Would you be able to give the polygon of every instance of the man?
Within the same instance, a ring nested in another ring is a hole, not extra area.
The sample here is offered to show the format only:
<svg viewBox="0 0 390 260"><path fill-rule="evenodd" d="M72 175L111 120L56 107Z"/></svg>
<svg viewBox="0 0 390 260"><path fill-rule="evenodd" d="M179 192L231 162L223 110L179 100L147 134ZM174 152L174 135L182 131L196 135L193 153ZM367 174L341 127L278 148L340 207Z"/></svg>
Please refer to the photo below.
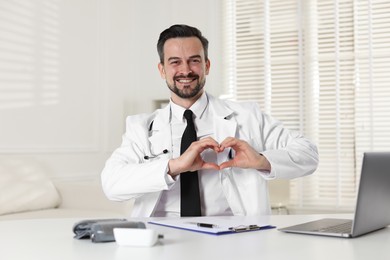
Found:
<svg viewBox="0 0 390 260"><path fill-rule="evenodd" d="M208 57L208 42L198 29L185 25L174 25L161 33L157 45L160 61L157 68L172 94L169 105L150 114L144 114L127 117L126 132L123 137L122 144L107 161L102 174L103 190L109 199L121 201L135 199L132 217L164 216L261 215L270 214L267 180L278 178L295 178L313 173L318 166L318 153L315 145L298 133L286 129L276 120L260 111L254 103L239 103L217 99L205 92L204 87L210 67L210 61Z"/></svg>

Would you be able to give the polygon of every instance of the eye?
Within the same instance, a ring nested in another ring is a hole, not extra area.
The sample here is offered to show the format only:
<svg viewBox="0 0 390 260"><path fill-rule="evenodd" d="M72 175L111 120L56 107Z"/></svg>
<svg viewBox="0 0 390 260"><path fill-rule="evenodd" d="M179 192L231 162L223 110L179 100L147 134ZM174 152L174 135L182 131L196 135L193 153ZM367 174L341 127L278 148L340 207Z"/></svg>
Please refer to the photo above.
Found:
<svg viewBox="0 0 390 260"><path fill-rule="evenodd" d="M179 61L177 60L173 60L169 63L172 65L175 65L179 64Z"/></svg>

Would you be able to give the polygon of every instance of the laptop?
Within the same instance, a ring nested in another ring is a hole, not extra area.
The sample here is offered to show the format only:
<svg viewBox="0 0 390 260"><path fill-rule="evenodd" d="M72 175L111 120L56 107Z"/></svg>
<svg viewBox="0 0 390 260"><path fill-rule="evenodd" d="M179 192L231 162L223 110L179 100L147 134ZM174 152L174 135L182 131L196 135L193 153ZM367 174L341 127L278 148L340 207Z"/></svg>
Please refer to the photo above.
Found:
<svg viewBox="0 0 390 260"><path fill-rule="evenodd" d="M327 218L279 229L278 230L283 232L305 234L328 236L343 237L351 238L356 237L387 227L390 223L390 205L389 201L390 197L390 152L366 152L363 156L363 160L360 180L355 212L353 220Z"/></svg>

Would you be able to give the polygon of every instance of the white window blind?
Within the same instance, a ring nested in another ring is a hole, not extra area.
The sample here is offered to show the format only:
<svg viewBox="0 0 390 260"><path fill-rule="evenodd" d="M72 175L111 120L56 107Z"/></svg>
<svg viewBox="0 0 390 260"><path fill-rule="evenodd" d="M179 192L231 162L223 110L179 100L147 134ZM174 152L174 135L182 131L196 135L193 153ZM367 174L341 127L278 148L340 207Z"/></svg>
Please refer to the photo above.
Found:
<svg viewBox="0 0 390 260"><path fill-rule="evenodd" d="M353 210L361 166L361 156L364 151L389 150L390 140L388 113L390 109L386 105L390 100L390 88L386 86L390 78L389 38L390 34L390 3L378 0L366 1L340 0L229 0L223 1L224 49L225 82L227 97L242 101L250 100L258 102L265 112L284 122L285 126L291 129L301 131L318 145L320 156L320 164L316 173L311 176L290 181L290 207L302 210Z"/></svg>
<svg viewBox="0 0 390 260"><path fill-rule="evenodd" d="M257 101L266 113L271 113L274 117L282 119L288 128L299 129L302 123L300 119L303 112L303 107L299 107L303 89L302 76L299 65L301 56L299 25L296 14L298 10L297 4L291 1L287 5L283 2L276 1L272 4L267 5L260 1L225 1L225 23L226 21L225 31L224 48L226 52L224 63L227 72L225 85L229 96L242 101ZM292 26L285 26L286 22Z"/></svg>
<svg viewBox="0 0 390 260"><path fill-rule="evenodd" d="M356 27L355 47L356 51L355 61L356 71L356 97L355 104L356 114L355 118L356 128L356 153L359 154L364 151L371 150L390 151L390 57L390 2L386 0L372 0L370 1L357 1L355 5Z"/></svg>

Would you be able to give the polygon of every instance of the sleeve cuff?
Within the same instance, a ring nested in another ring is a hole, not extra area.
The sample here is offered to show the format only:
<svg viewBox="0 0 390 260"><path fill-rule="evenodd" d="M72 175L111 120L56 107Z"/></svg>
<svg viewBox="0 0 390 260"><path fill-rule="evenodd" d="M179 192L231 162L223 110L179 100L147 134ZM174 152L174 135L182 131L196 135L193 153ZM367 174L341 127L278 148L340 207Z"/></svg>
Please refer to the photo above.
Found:
<svg viewBox="0 0 390 260"><path fill-rule="evenodd" d="M165 176L164 174L166 183L167 184L169 188L177 181L170 175L168 173L169 169L167 164L167 166L165 172Z"/></svg>

